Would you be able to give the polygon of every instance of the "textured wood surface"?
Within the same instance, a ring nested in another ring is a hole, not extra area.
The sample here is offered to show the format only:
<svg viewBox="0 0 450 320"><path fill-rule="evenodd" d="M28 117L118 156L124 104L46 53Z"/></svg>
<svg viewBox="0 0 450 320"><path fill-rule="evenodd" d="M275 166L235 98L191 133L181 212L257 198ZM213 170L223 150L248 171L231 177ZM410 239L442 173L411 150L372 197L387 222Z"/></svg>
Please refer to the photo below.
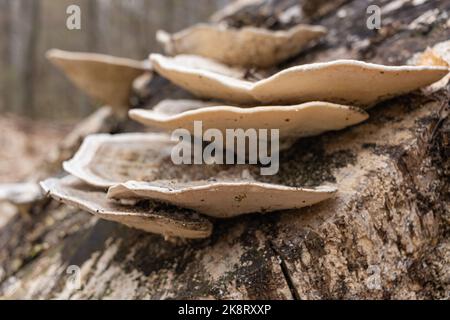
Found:
<svg viewBox="0 0 450 320"><path fill-rule="evenodd" d="M366 123L350 129L300 141L291 149L282 155L280 175L307 185L315 185L325 182L338 185L340 191L336 198L313 207L291 212L249 216L223 221L216 221L213 236L206 240L166 242L160 237L141 232L113 223L97 220L85 213L52 203L31 222L16 217L0 231L0 292L4 297L49 298L147 298L151 299L174 298L312 299L329 298L405 298L412 299L449 298L450 260L449 225L449 142L450 123L448 119L449 89L448 85L434 92L417 92L382 103L369 111L371 117ZM448 18L442 14L450 9L450 3L429 0L417 6L408 3L383 15L383 28L377 32L365 28L367 1L349 1L313 22L327 26L331 30L327 39L287 65L340 58L354 58L389 64L403 64L415 53L450 36ZM66 269L70 265L80 266L82 274L80 291L68 287ZM428 12L436 19L429 26L411 25L411 21ZM387 0L379 6L386 7Z"/></svg>

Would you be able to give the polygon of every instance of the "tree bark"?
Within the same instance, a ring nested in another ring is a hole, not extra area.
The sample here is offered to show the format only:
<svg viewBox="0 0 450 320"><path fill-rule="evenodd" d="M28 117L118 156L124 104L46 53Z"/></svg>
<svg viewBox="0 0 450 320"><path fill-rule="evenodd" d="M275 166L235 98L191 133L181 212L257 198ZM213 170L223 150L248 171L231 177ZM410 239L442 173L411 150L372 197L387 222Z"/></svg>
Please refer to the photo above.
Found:
<svg viewBox="0 0 450 320"><path fill-rule="evenodd" d="M114 223L98 220L84 212L52 203L30 223L17 217L0 231L1 293L4 297L37 298L89 298L162 299L166 298L267 299L321 299L325 298L400 299L449 299L450 280L449 201L449 153L450 122L448 118L450 93L447 85L434 92L424 90L384 102L370 110L370 119L365 123L349 129L301 140L282 156L280 175L305 184L336 183L340 191L336 198L310 208L266 215L256 214L224 221L216 221L213 236L206 240L167 242L159 236L144 233ZM352 1L341 4L330 13L311 20L329 28L327 39L285 65L344 58L353 58L388 64L404 64L415 53L450 37L447 19L443 14L450 9L450 4L431 0L417 6L406 1L401 8L386 10L387 1L379 2L384 11L381 30L373 31L366 28L366 9L370 1ZM81 267L81 288L77 289L68 286L66 270L71 264ZM428 25L412 22L427 13L434 17Z"/></svg>

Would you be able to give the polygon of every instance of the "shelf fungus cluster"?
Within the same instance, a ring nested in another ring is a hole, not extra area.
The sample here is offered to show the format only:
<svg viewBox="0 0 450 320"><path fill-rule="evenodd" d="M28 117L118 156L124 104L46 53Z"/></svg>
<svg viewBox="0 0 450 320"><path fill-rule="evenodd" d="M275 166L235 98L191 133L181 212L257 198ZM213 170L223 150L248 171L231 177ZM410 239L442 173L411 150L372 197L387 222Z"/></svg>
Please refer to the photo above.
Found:
<svg viewBox="0 0 450 320"><path fill-rule="evenodd" d="M53 50L48 55L49 59L62 69L79 87L98 100L117 107L128 107L133 85L142 86L142 82L148 83L154 72L196 96L190 100L164 100L150 108L129 110L129 118L160 132L109 134L98 134L87 137L74 157L64 163L64 169L69 175L60 179L54 178L41 182L43 189L55 199L90 212L101 218L114 221L149 232L161 234L167 237L204 238L211 235L214 220L253 213L263 213L311 206L334 196L337 191L335 186L304 187L300 185L292 186L277 176L260 178L258 174L259 163L227 164L215 163L190 165L174 163L171 157L174 147L181 142L172 140L170 133L177 129L183 129L194 134L194 122L201 122L204 130L213 129L223 134L228 130L279 130L280 141L294 141L300 138L343 129L362 122L369 117L365 110L379 102L433 84L448 74L449 70L447 66L386 66L351 60L342 60L291 67L259 81L249 81L247 75L249 68L270 68L299 53L327 31L322 27L301 25L286 31L275 32L254 28L231 29L213 25L198 25L173 35L160 31L156 37L163 45L167 55L151 54L148 63L91 54L71 53Z"/></svg>
<svg viewBox="0 0 450 320"><path fill-rule="evenodd" d="M152 69L149 61L139 61L100 54L77 52L71 52L54 49L48 51L46 55L48 60L57 67L62 70L67 77L80 89L85 92L92 98L101 103L113 107L117 112L128 106L134 80L144 74L150 74Z"/></svg>

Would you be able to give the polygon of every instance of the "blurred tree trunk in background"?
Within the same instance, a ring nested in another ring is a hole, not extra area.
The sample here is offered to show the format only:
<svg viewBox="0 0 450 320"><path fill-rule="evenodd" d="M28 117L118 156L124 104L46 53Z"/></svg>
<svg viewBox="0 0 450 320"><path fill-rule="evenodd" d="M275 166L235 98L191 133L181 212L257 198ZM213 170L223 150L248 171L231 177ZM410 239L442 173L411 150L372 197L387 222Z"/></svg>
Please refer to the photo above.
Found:
<svg viewBox="0 0 450 320"><path fill-rule="evenodd" d="M8 109L13 105L16 110L24 114L30 113L33 114L34 76L35 56L36 42L38 37L39 27L39 6L38 2L31 0L18 0L5 3L4 13L7 20L3 22L8 32L7 37L7 41L4 41L5 54L3 58L7 66L6 79L1 79L6 82L3 85L8 94L8 100L5 104Z"/></svg>
<svg viewBox="0 0 450 320"><path fill-rule="evenodd" d="M339 186L339 191L335 198L311 207L274 214L255 214L214 222L214 233L209 239L168 242L161 237L96 218L78 209L51 203L43 210L34 212L31 220L15 214L0 230L0 298L43 299L435 299L450 299L450 212L448 208L450 183L450 120L449 116L450 86L445 81L432 90L423 90L383 102L369 110L370 119L355 127L301 140L280 154L280 176L285 181L300 181ZM367 29L367 9L373 0L323 1L316 9L317 0L308 0L307 21L327 27L329 31L323 42L281 66L348 58L385 64L404 65L416 53L450 38L449 12L450 2L438 0L399 2L393 7L389 0L379 0L383 16L381 30ZM152 44L153 33L159 23L170 31L181 28L180 16L190 22L193 9L187 10L188 1L146 1L120 1L98 1L99 48L108 52L142 58L147 54L144 43ZM260 9L230 18L235 21L265 22L266 10ZM125 28L134 15L133 10L141 10L148 5L152 8L146 17L133 22L133 31ZM80 267L80 287L73 286L73 278L67 272L69 266ZM167 93L173 94L173 86L167 85L157 92L160 99ZM269 12L274 12L279 1L267 0ZM88 45L84 37L79 44L72 38L74 48ZM64 100L53 82L55 99ZM141 31L137 26L141 23L148 27ZM171 10L179 2L181 7ZM207 4L199 0L195 4Z"/></svg>
<svg viewBox="0 0 450 320"><path fill-rule="evenodd" d="M0 0L0 26L2 31L0 37L0 66L2 73L0 80L1 95L0 100L0 111L5 112L13 112L32 117L52 118L58 120L83 117L92 111L92 102L66 80L63 75L46 61L44 55L47 50L54 47L67 50L80 51L91 51L144 60L150 52L160 50L155 40L155 32L161 28L172 32L177 31L196 22L207 20L212 13L229 2L229 0L56 0ZM73 4L79 5L82 13L82 30L66 30L67 7Z"/></svg>
<svg viewBox="0 0 450 320"><path fill-rule="evenodd" d="M7 87L7 78L8 72L6 63L8 55L8 48L7 44L9 41L9 10L10 2L4 1L0 1L0 29L2 30L2 34L0 42L0 60L4 66L3 70L0 74L0 111L4 111L8 102L9 98Z"/></svg>

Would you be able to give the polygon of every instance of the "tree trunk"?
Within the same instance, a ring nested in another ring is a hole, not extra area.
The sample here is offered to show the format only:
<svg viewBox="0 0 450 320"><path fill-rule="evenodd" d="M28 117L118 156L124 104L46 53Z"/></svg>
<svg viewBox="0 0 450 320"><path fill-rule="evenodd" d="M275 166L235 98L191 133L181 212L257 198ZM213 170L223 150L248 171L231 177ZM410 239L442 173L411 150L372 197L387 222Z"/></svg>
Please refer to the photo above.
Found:
<svg viewBox="0 0 450 320"><path fill-rule="evenodd" d="M343 131L301 140L280 158L281 174L306 185L334 181L340 189L336 198L309 208L288 212L263 215L257 214L216 222L213 237L204 240L167 242L159 236L144 233L110 222L95 219L89 215L53 202L31 222L16 217L0 231L1 292L5 297L38 298L147 298L151 299L178 298L307 299L338 298L413 299L449 298L450 281L449 202L449 151L450 122L448 118L449 86L436 91L420 91L385 102L370 110L370 119L365 123ZM380 1L383 12L381 29L373 31L366 28L368 1L346 1L323 16L309 17L312 22L329 27L327 39L285 65L342 58L353 58L388 64L404 64L415 53L450 37L447 18L444 13L450 11L450 4L429 0L418 6L406 1L401 8L387 8L388 1ZM67 267L72 265L81 267L81 288L68 287ZM426 25L416 22L426 14L433 16Z"/></svg>
<svg viewBox="0 0 450 320"><path fill-rule="evenodd" d="M10 18L9 16L11 3L4 1L0 1L0 25L2 37L2 41L0 43L0 60L5 62L9 61L9 54L8 47L7 43L9 42L10 34L10 21L9 23ZM10 77L10 68L5 67L0 77L0 81L2 84L0 87L0 111L4 111L9 103L9 91L8 85Z"/></svg>
<svg viewBox="0 0 450 320"><path fill-rule="evenodd" d="M34 74L37 40L40 28L40 7L38 1L28 0L17 0L10 7L11 23L10 27L11 37L9 63L8 67L12 74L12 85L11 89L13 99L12 102L16 110L20 110L22 114L34 115L34 85L35 83Z"/></svg>

